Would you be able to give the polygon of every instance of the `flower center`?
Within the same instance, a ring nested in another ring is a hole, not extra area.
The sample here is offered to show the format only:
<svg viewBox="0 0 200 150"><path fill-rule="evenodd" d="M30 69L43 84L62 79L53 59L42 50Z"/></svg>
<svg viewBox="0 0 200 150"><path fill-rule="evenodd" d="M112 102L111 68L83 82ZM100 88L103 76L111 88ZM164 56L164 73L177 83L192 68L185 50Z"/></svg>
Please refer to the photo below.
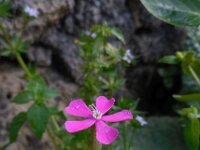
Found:
<svg viewBox="0 0 200 150"><path fill-rule="evenodd" d="M94 104L93 104L91 105L90 106L90 107L93 113L92 115L95 119L99 119L97 120L101 119L101 118L103 114L98 110Z"/></svg>

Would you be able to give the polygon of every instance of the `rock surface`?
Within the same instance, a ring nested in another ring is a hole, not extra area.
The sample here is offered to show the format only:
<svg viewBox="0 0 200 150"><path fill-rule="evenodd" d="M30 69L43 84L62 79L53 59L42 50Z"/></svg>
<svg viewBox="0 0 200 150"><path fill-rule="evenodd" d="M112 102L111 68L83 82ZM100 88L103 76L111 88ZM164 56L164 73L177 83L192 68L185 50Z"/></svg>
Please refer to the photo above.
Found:
<svg viewBox="0 0 200 150"><path fill-rule="evenodd" d="M1 64L0 67L0 123L0 146L6 144L8 141L8 133L7 131L12 120L14 116L20 112L25 111L30 107L31 103L26 104L22 105L18 105L13 103L11 103L11 101L17 94L20 91L24 88L26 84L24 80L22 79L23 75L24 75L22 70L14 65L10 64ZM76 91L77 91L78 87L77 85L64 78L51 69L37 68L41 71L40 72L45 79L49 86L58 90L62 96L57 98L57 99L50 101L50 104L54 106L58 106L58 110L63 110L67 103L72 97ZM42 141L37 140L28 126L25 124L19 134L19 137L17 141L8 147L8 150L26 150L28 146L30 150L39 149L43 150L52 149L51 145L46 135L45 134L42 140Z"/></svg>
<svg viewBox="0 0 200 150"><path fill-rule="evenodd" d="M29 1L25 0L21 0L19 1L13 1L12 3L12 7L11 14L14 16L10 18L2 20L7 31L11 34L20 34L22 29L23 27L24 29L24 23L22 15L22 11L23 11L26 5L32 8L38 9L39 13L38 17L37 17L31 21L29 23L25 29L24 30L24 37L35 41L43 33L44 33L47 28L54 25L59 22L60 19L69 13L70 6L69 5L68 0L58 0L60 1L54 0L47 0L49 1L43 0L33 0Z"/></svg>

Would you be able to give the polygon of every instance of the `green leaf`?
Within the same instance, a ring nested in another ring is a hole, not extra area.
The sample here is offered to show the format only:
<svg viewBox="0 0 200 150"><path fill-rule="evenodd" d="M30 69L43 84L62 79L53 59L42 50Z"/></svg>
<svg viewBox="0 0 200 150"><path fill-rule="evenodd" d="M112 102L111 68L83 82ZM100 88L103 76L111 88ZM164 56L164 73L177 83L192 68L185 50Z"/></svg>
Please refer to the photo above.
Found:
<svg viewBox="0 0 200 150"><path fill-rule="evenodd" d="M148 11L156 17L168 23L179 26L196 26L200 25L200 1L198 0L141 0L142 4L145 6Z"/></svg>
<svg viewBox="0 0 200 150"><path fill-rule="evenodd" d="M175 56L171 55L172 56L166 56L162 57L159 61L160 63L171 64L176 64L180 63L179 59Z"/></svg>
<svg viewBox="0 0 200 150"><path fill-rule="evenodd" d="M4 1L6 2L1 2L0 5L0 17L2 17L9 16L9 12L8 12L11 7L11 3Z"/></svg>
<svg viewBox="0 0 200 150"><path fill-rule="evenodd" d="M111 33L115 36L122 42L124 43L122 44L125 44L125 40L123 34L120 29L116 28L111 28Z"/></svg>
<svg viewBox="0 0 200 150"><path fill-rule="evenodd" d="M186 127L185 125L184 132L185 140L190 150L198 150L199 145L200 131L200 124L198 119L194 118L192 119L190 119L188 123L187 121Z"/></svg>
<svg viewBox="0 0 200 150"><path fill-rule="evenodd" d="M195 105L192 105L188 108L183 108L183 109L179 111L179 114L183 117L185 117L191 119L198 119L199 118L198 109Z"/></svg>
<svg viewBox="0 0 200 150"><path fill-rule="evenodd" d="M26 120L27 119L27 115L26 112L22 112L20 113L16 116L14 118L12 121L12 122L9 129L9 138L10 142L12 142L16 141L18 134L19 131L22 126Z"/></svg>
<svg viewBox="0 0 200 150"><path fill-rule="evenodd" d="M110 36L111 34L111 28L106 25L94 25L91 29L91 31L92 33L96 33L101 36L106 37Z"/></svg>
<svg viewBox="0 0 200 150"><path fill-rule="evenodd" d="M191 101L196 100L200 101L200 94L198 93L192 93L194 94L180 95L173 95L174 98L180 101Z"/></svg>
<svg viewBox="0 0 200 150"><path fill-rule="evenodd" d="M32 42L28 40L24 40L16 35L15 34L12 38L12 44L17 52L22 53L24 53L27 49L32 43Z"/></svg>
<svg viewBox="0 0 200 150"><path fill-rule="evenodd" d="M33 104L29 110L28 110L27 114L27 118L30 125L33 131L38 138L41 138L44 132L47 127L48 121L50 114L48 108L43 104L37 105L39 104Z"/></svg>
<svg viewBox="0 0 200 150"><path fill-rule="evenodd" d="M13 53L11 51L7 50L6 50L2 52L1 51L0 56L5 56L6 57L11 55Z"/></svg>
<svg viewBox="0 0 200 150"><path fill-rule="evenodd" d="M58 96L59 96L59 95L58 91L52 88L49 88L42 77L38 75L37 75L31 79L28 84L28 90L32 92L34 96L34 99L37 100L44 100L54 98Z"/></svg>
<svg viewBox="0 0 200 150"><path fill-rule="evenodd" d="M45 81L44 80L41 76L37 75L36 75L29 81L28 86L28 90L32 91L33 93L37 93L38 91L42 91L43 89L46 85Z"/></svg>
<svg viewBox="0 0 200 150"><path fill-rule="evenodd" d="M33 100L33 96L31 92L27 91L23 91L19 93L18 94L12 101L13 102L19 104L24 104L32 100Z"/></svg>
<svg viewBox="0 0 200 150"><path fill-rule="evenodd" d="M191 77L193 77L193 76L190 70L191 69L195 72L198 77L200 77L200 61L198 57L191 51L189 51L185 53L183 58L182 60L182 64L181 64L183 72L187 75Z"/></svg>
<svg viewBox="0 0 200 150"><path fill-rule="evenodd" d="M48 99L58 97L60 95L57 90L50 88L46 87L45 89L44 87L42 94L44 98Z"/></svg>

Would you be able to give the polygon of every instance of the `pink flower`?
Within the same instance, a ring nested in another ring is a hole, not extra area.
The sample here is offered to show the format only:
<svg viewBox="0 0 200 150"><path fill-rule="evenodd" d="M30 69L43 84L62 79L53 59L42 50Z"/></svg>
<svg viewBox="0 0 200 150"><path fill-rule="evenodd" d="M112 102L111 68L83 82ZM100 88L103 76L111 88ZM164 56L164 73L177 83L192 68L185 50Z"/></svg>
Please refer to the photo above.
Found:
<svg viewBox="0 0 200 150"><path fill-rule="evenodd" d="M65 123L65 127L68 132L73 133L86 129L90 127L95 124L96 126L96 138L100 143L105 144L110 144L117 138L118 134L119 134L117 129L113 127L107 125L105 122L117 122L129 120L133 119L132 113L131 112L127 110L123 110L114 114L109 115L105 115L110 109L114 104L115 100L114 98L113 98L109 100L105 97L103 96L99 96L96 100L96 106L94 105L90 105L91 109L89 109L83 100L79 99L71 101L68 107L65 108L65 112L71 115L86 118L85 120L75 121L66 121Z"/></svg>

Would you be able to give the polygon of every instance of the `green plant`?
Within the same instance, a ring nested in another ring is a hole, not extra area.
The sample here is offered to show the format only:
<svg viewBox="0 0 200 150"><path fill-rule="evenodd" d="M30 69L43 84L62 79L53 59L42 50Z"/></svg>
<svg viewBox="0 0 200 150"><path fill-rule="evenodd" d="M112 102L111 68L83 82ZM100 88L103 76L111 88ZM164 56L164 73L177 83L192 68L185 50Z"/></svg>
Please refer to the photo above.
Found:
<svg viewBox="0 0 200 150"><path fill-rule="evenodd" d="M200 25L200 0L194 0L191 1L187 0L150 0L152 1L146 0L141 0L142 4L145 6L148 11L156 17L166 22L176 26L183 27L193 26L196 27ZM183 121L184 129L185 140L191 150L198 150L199 146L199 140L200 136L199 129L199 107L198 100L199 102L200 92L195 92L195 93L184 95L174 95L174 98L180 101L187 102L190 108L184 108L179 112ZM179 52L174 55L168 56L161 58L160 62L168 64L179 64L184 74L194 80L197 85L200 86L200 57L196 54L191 51Z"/></svg>

